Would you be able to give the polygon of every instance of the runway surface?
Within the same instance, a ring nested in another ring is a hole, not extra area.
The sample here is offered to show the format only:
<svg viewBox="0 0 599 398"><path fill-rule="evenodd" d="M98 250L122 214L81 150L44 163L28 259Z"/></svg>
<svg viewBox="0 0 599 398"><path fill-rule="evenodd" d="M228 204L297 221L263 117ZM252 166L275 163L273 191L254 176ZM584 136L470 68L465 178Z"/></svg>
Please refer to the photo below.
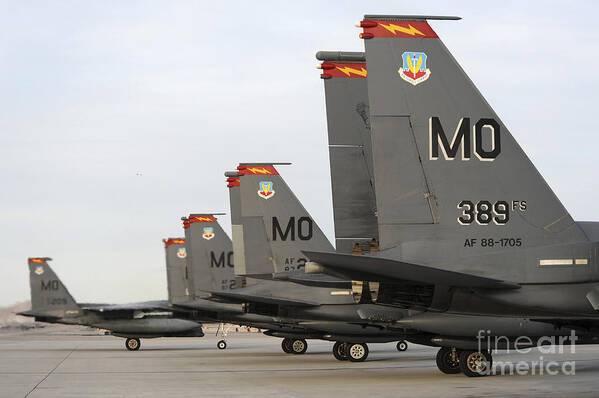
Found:
<svg viewBox="0 0 599 398"><path fill-rule="evenodd" d="M599 346L576 346L576 353L542 354L535 350L528 354L494 354L495 361L529 364L543 356L544 364L556 359L558 368L568 361L575 361L575 375L567 375L561 372L557 375L538 374L538 368L523 375L498 375L481 378L468 378L462 375L446 375L439 372L434 361L436 349L413 345L405 352L396 352L394 344L370 344L370 357L363 363L339 362L331 356L332 343L311 340L306 355L285 355L280 348L280 339L267 337L257 333L234 333L229 336L227 349L218 351L214 335L201 338L171 338L142 340L142 348L136 352L125 351L123 338L95 335L54 334L38 330L0 334L0 396L5 397L295 397L428 397L535 396L553 397L574 396L599 396Z"/></svg>

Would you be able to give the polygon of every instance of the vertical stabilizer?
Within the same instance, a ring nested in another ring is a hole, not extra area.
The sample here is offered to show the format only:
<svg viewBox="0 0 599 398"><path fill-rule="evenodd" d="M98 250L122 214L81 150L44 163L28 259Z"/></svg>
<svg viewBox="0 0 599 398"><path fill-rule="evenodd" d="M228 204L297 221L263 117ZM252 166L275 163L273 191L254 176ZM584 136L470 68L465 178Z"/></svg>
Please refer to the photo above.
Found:
<svg viewBox="0 0 599 398"><path fill-rule="evenodd" d="M205 291L222 290L229 290L235 286L235 279L233 267L233 254L231 240L221 227L213 213L205 213L203 214L191 214L183 220L185 235L185 243L187 259L188 279L189 290L193 298L202 298L208 295Z"/></svg>
<svg viewBox="0 0 599 398"><path fill-rule="evenodd" d="M301 250L330 251L334 250L332 246L318 226L279 174L272 163L242 164L238 167L241 216L238 220L242 226L245 263L247 275L252 272L267 273L291 271L302 268L306 260Z"/></svg>
<svg viewBox="0 0 599 398"><path fill-rule="evenodd" d="M79 307L67 289L52 269L48 263L51 259L47 257L28 258L28 265L30 272L30 285L32 313L40 315L46 315L60 317L76 314L78 313Z"/></svg>
<svg viewBox="0 0 599 398"><path fill-rule="evenodd" d="M185 239L181 238L170 238L162 240L165 247L167 278L168 296L169 303L174 304L184 302L189 299L189 290L187 284L188 279L187 274L186 262L187 252L185 245Z"/></svg>
<svg viewBox="0 0 599 398"><path fill-rule="evenodd" d="M321 51L316 54L316 58L322 62L318 67L322 72L321 77L324 81L326 102L329 149L336 244L336 251L346 253L355 252L358 243L358 250L369 250L372 242L378 241L378 231L374 185L367 85L367 73L365 55L359 52Z"/></svg>
<svg viewBox="0 0 599 398"><path fill-rule="evenodd" d="M381 249L397 246L403 257L429 263L440 264L487 253L491 250L516 251L526 247L586 240L569 214L505 126L430 26L426 19L460 19L453 17L435 17L368 15L358 24L364 29L360 37L364 39L368 72L367 80L372 134L374 172Z"/></svg>

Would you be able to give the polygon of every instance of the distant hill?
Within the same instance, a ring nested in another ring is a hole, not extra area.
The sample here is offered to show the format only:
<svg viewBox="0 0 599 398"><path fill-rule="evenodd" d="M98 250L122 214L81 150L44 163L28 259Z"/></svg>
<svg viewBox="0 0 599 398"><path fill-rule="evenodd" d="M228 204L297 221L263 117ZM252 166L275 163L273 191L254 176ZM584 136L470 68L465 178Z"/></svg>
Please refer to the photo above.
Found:
<svg viewBox="0 0 599 398"><path fill-rule="evenodd" d="M18 327L21 325L32 325L34 322L33 318L24 317L16 315L15 313L20 311L24 311L30 309L31 305L30 301L24 301L26 302L21 302L8 307L0 307L0 328L5 327Z"/></svg>

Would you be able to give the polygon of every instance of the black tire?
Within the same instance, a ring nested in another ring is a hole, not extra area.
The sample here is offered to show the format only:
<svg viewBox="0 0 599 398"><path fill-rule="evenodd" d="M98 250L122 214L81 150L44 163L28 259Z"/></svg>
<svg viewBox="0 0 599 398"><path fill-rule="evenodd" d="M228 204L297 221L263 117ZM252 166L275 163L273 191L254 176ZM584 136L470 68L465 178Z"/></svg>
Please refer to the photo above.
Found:
<svg viewBox="0 0 599 398"><path fill-rule="evenodd" d="M307 341L304 339L293 339L291 343L291 349L293 354L303 354L307 351L308 345Z"/></svg>
<svg viewBox="0 0 599 398"><path fill-rule="evenodd" d="M346 343L342 342L335 342L332 351L335 358L336 359L340 361L344 361L348 360L348 358L346 354L346 346L345 348Z"/></svg>
<svg viewBox="0 0 599 398"><path fill-rule="evenodd" d="M125 344L126 348L130 351L138 351L141 345L140 339L136 338L127 338L125 342Z"/></svg>
<svg viewBox="0 0 599 398"><path fill-rule="evenodd" d="M456 374L461 373L460 362L460 351L454 348L446 347L442 347L438 352L436 356L436 362L438 369L442 372L446 374Z"/></svg>
<svg viewBox="0 0 599 398"><path fill-rule="evenodd" d="M221 340L217 342L217 348L222 350L227 348L227 344L226 341L222 340Z"/></svg>
<svg viewBox="0 0 599 398"><path fill-rule="evenodd" d="M480 352L478 351L466 350L460 352L460 369L467 377L480 377L490 375L492 368L492 358L491 353L487 351Z"/></svg>
<svg viewBox="0 0 599 398"><path fill-rule="evenodd" d="M352 362L361 362L365 361L368 356L369 351L367 344L363 343L346 343L346 350L345 350L348 360Z"/></svg>
<svg viewBox="0 0 599 398"><path fill-rule="evenodd" d="M403 352L407 350L408 348L408 343L402 340L398 342L397 343L396 348L399 352Z"/></svg>
<svg viewBox="0 0 599 398"><path fill-rule="evenodd" d="M288 338L283 338L281 345L283 352L289 354L293 353L291 346L292 340Z"/></svg>

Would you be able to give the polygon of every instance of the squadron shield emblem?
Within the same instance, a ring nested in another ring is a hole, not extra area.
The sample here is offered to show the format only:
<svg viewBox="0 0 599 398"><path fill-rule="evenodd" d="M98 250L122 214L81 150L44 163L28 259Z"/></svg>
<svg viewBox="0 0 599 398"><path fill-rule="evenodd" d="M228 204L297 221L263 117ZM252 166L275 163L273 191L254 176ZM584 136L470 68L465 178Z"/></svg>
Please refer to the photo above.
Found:
<svg viewBox="0 0 599 398"><path fill-rule="evenodd" d="M38 275L42 275L44 272L44 270L42 266L38 266L38 268L37 266L34 272Z"/></svg>
<svg viewBox="0 0 599 398"><path fill-rule="evenodd" d="M427 80L430 76L431 72L426 66L427 56L424 52L404 52L402 55L403 63L402 67L398 71L401 78L414 86Z"/></svg>
<svg viewBox="0 0 599 398"><path fill-rule="evenodd" d="M210 240L214 238L214 236L213 227L204 227L203 229L203 233L202 237L207 240Z"/></svg>
<svg viewBox="0 0 599 398"><path fill-rule="evenodd" d="M258 185L258 190L257 192L259 196L260 197L266 200L270 199L271 198L275 195L275 192L273 188L273 182L271 181L260 181Z"/></svg>
<svg viewBox="0 0 599 398"><path fill-rule="evenodd" d="M177 257L182 258L182 259L186 257L186 249L184 248L179 248L177 252Z"/></svg>

